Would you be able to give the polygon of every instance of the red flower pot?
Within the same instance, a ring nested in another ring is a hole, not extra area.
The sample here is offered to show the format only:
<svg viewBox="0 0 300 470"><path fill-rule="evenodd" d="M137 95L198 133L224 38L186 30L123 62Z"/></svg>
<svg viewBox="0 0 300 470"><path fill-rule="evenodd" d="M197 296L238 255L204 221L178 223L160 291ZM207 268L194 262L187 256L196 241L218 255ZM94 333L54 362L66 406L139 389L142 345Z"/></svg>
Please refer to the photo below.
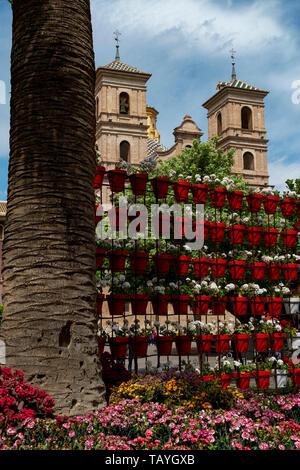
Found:
<svg viewBox="0 0 300 470"><path fill-rule="evenodd" d="M125 183L127 175L127 172L124 170L118 169L108 170L107 175L108 179L110 188L112 192L123 192L125 188Z"/></svg>
<svg viewBox="0 0 300 470"><path fill-rule="evenodd" d="M151 299L151 301L153 309L154 314L160 316L158 315L166 316L168 313L168 306L170 298L168 295L163 295L159 294Z"/></svg>
<svg viewBox="0 0 300 470"><path fill-rule="evenodd" d="M204 236L204 240L207 240L209 233L211 223L207 221L198 221L200 222L193 221L192 224L192 228L198 239L202 236L203 238Z"/></svg>
<svg viewBox="0 0 300 470"><path fill-rule="evenodd" d="M191 186L191 187L193 198L194 205L195 204L205 204L207 199L208 188L207 185L203 184L195 184Z"/></svg>
<svg viewBox="0 0 300 470"><path fill-rule="evenodd" d="M279 199L278 196L267 196L265 197L264 197L263 201L265 213L269 215L275 214L277 209Z"/></svg>
<svg viewBox="0 0 300 470"><path fill-rule="evenodd" d="M195 335L195 339L198 353L201 354L208 354L211 352L211 348L213 337L213 335Z"/></svg>
<svg viewBox="0 0 300 470"><path fill-rule="evenodd" d="M106 299L108 303L110 315L113 316L122 316L125 310L125 306L127 298L126 294L111 294L106 296Z"/></svg>
<svg viewBox="0 0 300 470"><path fill-rule="evenodd" d="M277 263L270 263L267 268L267 275L269 280L277 280L280 278L281 270L281 264Z"/></svg>
<svg viewBox="0 0 300 470"><path fill-rule="evenodd" d="M254 333L253 336L253 341L255 349L259 352L265 352L268 348L268 341L269 335L265 333Z"/></svg>
<svg viewBox="0 0 300 470"><path fill-rule="evenodd" d="M216 188L212 190L211 189L210 193L212 204L214 208L221 208L225 206L227 190L224 188Z"/></svg>
<svg viewBox="0 0 300 470"><path fill-rule="evenodd" d="M142 358L146 356L147 354L148 347L149 343L149 339L148 337L144 337L140 336L142 337L132 337L130 340L131 349L133 357L138 358Z"/></svg>
<svg viewBox="0 0 300 470"><path fill-rule="evenodd" d="M263 196L260 194L251 194L246 197L248 205L249 211L252 213L256 213L260 211L263 199Z"/></svg>
<svg viewBox="0 0 300 470"><path fill-rule="evenodd" d="M295 247L297 243L297 239L298 231L294 230L286 230L288 231L283 231L282 230L281 235L283 242L284 246L287 248Z"/></svg>
<svg viewBox="0 0 300 470"><path fill-rule="evenodd" d="M169 273L170 269L170 264L172 260L172 256L168 254L160 254L158 255L153 255L152 258L155 268L155 272L159 274L166 275Z"/></svg>
<svg viewBox="0 0 300 470"><path fill-rule="evenodd" d="M208 275L208 271L211 264L211 259L207 258L196 258L192 260L194 269L194 274L196 278L203 278L207 276Z"/></svg>
<svg viewBox="0 0 300 470"><path fill-rule="evenodd" d="M121 359L125 357L126 357L129 340L129 338L127 337L114 337L109 339L109 343L113 359Z"/></svg>
<svg viewBox="0 0 300 470"><path fill-rule="evenodd" d="M241 244L243 241L245 230L245 226L241 225L231 225L233 226L228 226L227 228L229 235L231 244Z"/></svg>
<svg viewBox="0 0 300 470"><path fill-rule="evenodd" d="M144 195L146 191L146 187L148 179L148 175L140 173L141 174L133 174L129 176L129 180L131 185L131 187L133 194L137 196L140 195Z"/></svg>
<svg viewBox="0 0 300 470"><path fill-rule="evenodd" d="M170 182L169 178L165 177L157 177L153 179L152 178L151 183L154 194L158 199L165 198L166 198L167 195Z"/></svg>
<svg viewBox="0 0 300 470"><path fill-rule="evenodd" d="M174 271L176 275L176 276L180 276L182 277L187 275L189 271L190 261L191 263L191 258L188 256L179 256L175 258L174 263Z"/></svg>
<svg viewBox="0 0 300 470"><path fill-rule="evenodd" d="M245 373L234 372L233 375L236 381L237 388L238 388L241 390L245 390L249 389L250 385L250 380L252 375L251 372L243 372Z"/></svg>
<svg viewBox="0 0 300 470"><path fill-rule="evenodd" d="M223 298L217 297L213 298L212 303L212 314L215 315L225 315L227 300L228 302L228 298L227 296L221 297Z"/></svg>
<svg viewBox="0 0 300 470"><path fill-rule="evenodd" d="M233 211L241 210L243 201L244 193L243 191L230 191L232 192L228 192L227 194L230 210Z"/></svg>
<svg viewBox="0 0 300 470"><path fill-rule="evenodd" d="M296 201L296 209L297 217L300 218L300 201Z"/></svg>
<svg viewBox="0 0 300 470"><path fill-rule="evenodd" d="M172 185L174 192L175 199L177 203L182 202L187 202L188 200L188 196L190 187L190 183L186 181L179 181Z"/></svg>
<svg viewBox="0 0 300 470"><path fill-rule="evenodd" d="M96 248L96 269L99 270L102 268L104 257L106 252L105 249L101 248Z"/></svg>
<svg viewBox="0 0 300 470"><path fill-rule="evenodd" d="M256 378L257 388L260 389L268 389L270 381L270 379L271 371L258 371L254 370L253 373L253 374Z"/></svg>
<svg viewBox="0 0 300 470"><path fill-rule="evenodd" d="M267 299L268 305L268 309L270 316L275 317L277 317L281 315L283 300L283 298L280 298L272 297Z"/></svg>
<svg viewBox="0 0 300 470"><path fill-rule="evenodd" d="M234 337L235 347L237 352L240 353L246 353L248 349L249 346L250 336L249 334L235 334Z"/></svg>
<svg viewBox="0 0 300 470"><path fill-rule="evenodd" d="M103 354L106 340L104 339L106 338L99 337L97 338L98 346L98 350L100 357Z"/></svg>
<svg viewBox="0 0 300 470"><path fill-rule="evenodd" d="M221 379L221 385L223 389L225 389L229 387L230 386L231 378L231 374L221 374L220 381Z"/></svg>
<svg viewBox="0 0 300 470"><path fill-rule="evenodd" d="M239 280L243 279L245 275L245 271L247 264L247 262L243 260L233 260L235 261L230 261L229 264L231 276L233 280Z"/></svg>
<svg viewBox="0 0 300 470"><path fill-rule="evenodd" d="M131 268L134 273L138 275L146 274L147 270L148 261L149 257L149 253L145 252L138 252L130 255L130 258Z"/></svg>
<svg viewBox="0 0 300 470"><path fill-rule="evenodd" d="M277 245L277 240L279 231L277 230L279 229L266 229L263 231L264 235L264 241L266 246L268 247L272 247Z"/></svg>
<svg viewBox="0 0 300 470"><path fill-rule="evenodd" d="M265 303L267 302L267 298L257 297L256 298L252 298L250 303L251 307L251 311L254 316L257 315L264 315L265 311Z"/></svg>
<svg viewBox="0 0 300 470"><path fill-rule="evenodd" d="M226 227L225 223L211 223L209 228L209 232L211 239L212 242L215 243L219 243L224 241Z"/></svg>
<svg viewBox="0 0 300 470"><path fill-rule="evenodd" d="M230 342L231 336L229 335L215 335L215 345L216 351L217 353L226 354L229 352L230 346Z"/></svg>
<svg viewBox="0 0 300 470"><path fill-rule="evenodd" d="M234 315L239 316L243 316L247 314L248 298L246 297L232 297L231 300L232 302Z"/></svg>
<svg viewBox="0 0 300 470"><path fill-rule="evenodd" d="M102 166L97 166L96 168L96 172L94 180L94 188L97 189L101 189L103 182L105 171L106 171L104 167Z"/></svg>
<svg viewBox="0 0 300 470"><path fill-rule="evenodd" d="M100 317L102 315L102 311L103 303L105 296L104 294L98 293L97 294L97 313Z"/></svg>
<svg viewBox="0 0 300 470"><path fill-rule="evenodd" d="M192 338L186 335L180 335L175 337L175 342L177 353L178 355L182 356L190 354L191 348Z"/></svg>
<svg viewBox="0 0 300 470"><path fill-rule="evenodd" d="M264 279L266 267L267 267L266 263L262 262L252 262L254 263L250 263L249 266L251 271L252 279L255 280L260 280Z"/></svg>
<svg viewBox="0 0 300 470"><path fill-rule="evenodd" d="M195 315L206 315L208 312L209 307L209 303L211 298L210 296L202 295L195 295L195 299L194 303L195 309Z"/></svg>
<svg viewBox="0 0 300 470"><path fill-rule="evenodd" d="M160 356L166 356L170 355L172 351L172 347L173 341L174 340L173 336L157 336L156 339L156 344L159 357Z"/></svg>
<svg viewBox="0 0 300 470"><path fill-rule="evenodd" d="M271 337L271 350L274 351L282 351L284 344L285 333L273 333Z"/></svg>
<svg viewBox="0 0 300 470"><path fill-rule="evenodd" d="M149 300L150 300L149 296L148 296L144 294L131 294L130 299L131 297L131 303L132 311L133 315L137 316L140 315L145 315L146 313L147 308Z"/></svg>
<svg viewBox="0 0 300 470"><path fill-rule="evenodd" d="M285 263L287 264L283 264L282 266L284 277L286 281L292 281L297 279L299 269L299 265L295 263Z"/></svg>
<svg viewBox="0 0 300 470"><path fill-rule="evenodd" d="M250 227L247 229L247 233L248 243L252 246L256 246L260 245L263 231L264 230L260 227Z"/></svg>
<svg viewBox="0 0 300 470"><path fill-rule="evenodd" d="M289 372L291 376L293 385L297 387L299 387L300 385L300 368L291 368L290 367Z"/></svg>
<svg viewBox="0 0 300 470"><path fill-rule="evenodd" d="M188 310L190 299L191 298L187 295L180 295L176 296L172 296L171 300L174 312L175 315L186 315L188 314Z"/></svg>
<svg viewBox="0 0 300 470"><path fill-rule="evenodd" d="M111 271L114 272L124 272L125 268L126 259L128 254L127 251L121 250L115 250L108 253L109 262Z"/></svg>
<svg viewBox="0 0 300 470"><path fill-rule="evenodd" d="M296 204L296 200L292 198L287 198L280 201L280 207L283 217L287 218L290 217L294 216Z"/></svg>
<svg viewBox="0 0 300 470"><path fill-rule="evenodd" d="M221 259L216 259L211 261L211 274L214 279L224 277L226 273L227 260Z"/></svg>
<svg viewBox="0 0 300 470"><path fill-rule="evenodd" d="M203 375L202 378L202 380L207 382L209 381L213 381L215 379L215 375Z"/></svg>
<svg viewBox="0 0 300 470"><path fill-rule="evenodd" d="M127 209L123 208L120 208L114 207L108 210L108 216L110 225L112 230L116 231L125 230L127 227Z"/></svg>

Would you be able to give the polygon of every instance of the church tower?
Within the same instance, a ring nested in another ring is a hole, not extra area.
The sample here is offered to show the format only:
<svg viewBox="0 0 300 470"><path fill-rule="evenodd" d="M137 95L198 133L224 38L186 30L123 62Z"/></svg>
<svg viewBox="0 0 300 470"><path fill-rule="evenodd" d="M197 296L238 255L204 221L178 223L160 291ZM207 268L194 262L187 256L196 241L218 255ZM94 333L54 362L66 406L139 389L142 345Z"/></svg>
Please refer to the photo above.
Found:
<svg viewBox="0 0 300 470"><path fill-rule="evenodd" d="M251 186L262 187L268 184L269 180L267 161L267 145L266 132L264 120L264 99L268 92L253 86L236 78L235 65L233 60L232 67L232 80L229 82L219 82L217 86L217 92L207 101L202 106L208 110L208 139L212 139L215 135L219 137L217 148L222 148L225 152L235 147L233 174L242 174L245 181L247 181Z"/></svg>

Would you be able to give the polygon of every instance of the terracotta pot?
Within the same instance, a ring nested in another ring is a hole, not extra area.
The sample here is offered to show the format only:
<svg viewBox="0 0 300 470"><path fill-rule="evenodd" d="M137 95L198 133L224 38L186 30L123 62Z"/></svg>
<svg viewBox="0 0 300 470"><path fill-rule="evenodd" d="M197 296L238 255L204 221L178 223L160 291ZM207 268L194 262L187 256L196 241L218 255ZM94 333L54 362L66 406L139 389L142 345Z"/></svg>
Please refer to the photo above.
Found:
<svg viewBox="0 0 300 470"><path fill-rule="evenodd" d="M108 253L109 262L111 271L114 272L123 272L125 271L125 267L126 261L128 254L128 252L124 250L115 250Z"/></svg>
<svg viewBox="0 0 300 470"><path fill-rule="evenodd" d="M125 306L127 298L126 294L111 294L106 296L106 299L108 303L110 315L113 316L122 316L125 310Z"/></svg>
<svg viewBox="0 0 300 470"><path fill-rule="evenodd" d="M182 276L180 277L187 276L187 275L189 271L190 261L191 263L191 258L188 256L179 256L174 259L174 271L176 276Z"/></svg>
<svg viewBox="0 0 300 470"><path fill-rule="evenodd" d="M233 375L236 381L237 388L238 388L241 390L245 390L249 389L250 385L250 380L252 375L251 372L245 372L241 373L237 372L234 372Z"/></svg>
<svg viewBox="0 0 300 470"><path fill-rule="evenodd" d="M234 337L235 347L237 352L240 353L246 353L248 349L249 346L250 336L249 334L235 334Z"/></svg>
<svg viewBox="0 0 300 470"><path fill-rule="evenodd" d="M163 295L159 294L151 299L151 301L153 309L154 314L160 316L158 315L166 316L168 313L168 306L170 299L171 298L167 295Z"/></svg>
<svg viewBox="0 0 300 470"><path fill-rule="evenodd" d="M281 315L283 303L283 298L275 297L271 297L267 299L269 315L273 317L277 317Z"/></svg>
<svg viewBox="0 0 300 470"><path fill-rule="evenodd" d="M211 351L211 347L213 339L213 335L195 335L195 339L198 353L201 354L209 354Z"/></svg>
<svg viewBox="0 0 300 470"><path fill-rule="evenodd" d="M105 295L101 293L97 293L97 313L99 317L100 315L101 317L102 313L103 302L105 298Z"/></svg>
<svg viewBox="0 0 300 470"><path fill-rule="evenodd" d="M152 178L151 183L154 195L159 199L166 198L168 193L168 190L170 182L169 178L165 177L157 177L153 179Z"/></svg>
<svg viewBox="0 0 300 470"><path fill-rule="evenodd" d="M277 240L279 231L277 230L279 229L266 229L263 231L264 237L264 241L266 246L268 247L272 247L277 245Z"/></svg>
<svg viewBox="0 0 300 470"><path fill-rule="evenodd" d="M108 210L108 216L110 225L112 230L117 231L123 230L124 231L127 227L127 209L123 208L122 208L113 207L113 208Z"/></svg>
<svg viewBox="0 0 300 470"><path fill-rule="evenodd" d="M121 359L125 357L126 357L129 340L129 338L127 337L114 337L109 339L109 343L113 359Z"/></svg>
<svg viewBox="0 0 300 470"><path fill-rule="evenodd" d="M172 347L173 341L174 340L173 336L157 336L156 339L156 344L159 357L160 356L166 356L170 355L172 351Z"/></svg>
<svg viewBox="0 0 300 470"><path fill-rule="evenodd" d="M292 281L296 280L298 276L299 266L298 264L294 263L286 263L282 265L282 266L284 277L286 281Z"/></svg>
<svg viewBox="0 0 300 470"><path fill-rule="evenodd" d="M175 199L177 203L182 202L187 202L188 200L189 191L190 187L190 183L186 181L179 181L172 185L174 193Z"/></svg>
<svg viewBox="0 0 300 470"><path fill-rule="evenodd" d="M266 263L262 262L252 262L254 263L249 263L251 274L253 280L260 280L264 279L266 267L267 267Z"/></svg>
<svg viewBox="0 0 300 470"><path fill-rule="evenodd" d="M227 259L213 259L211 263L211 274L214 279L225 277L226 273Z"/></svg>
<svg viewBox="0 0 300 470"><path fill-rule="evenodd" d="M270 380L271 371L258 371L254 370L253 373L253 374L256 378L257 388L260 389L268 389Z"/></svg>
<svg viewBox="0 0 300 470"><path fill-rule="evenodd" d="M283 245L287 248L295 247L297 243L297 239L298 231L294 230L286 230L288 231L283 231L281 232L281 236L283 241Z"/></svg>
<svg viewBox="0 0 300 470"><path fill-rule="evenodd" d="M141 315L145 315L150 297L144 294L131 294L130 299L131 297L131 300L132 314L136 316Z"/></svg>
<svg viewBox="0 0 300 470"><path fill-rule="evenodd" d="M168 274L170 270L170 266L172 259L172 255L166 254L159 254L157 255L153 255L152 258L155 268L155 272L162 275L166 275Z"/></svg>
<svg viewBox="0 0 300 470"><path fill-rule="evenodd" d="M191 187L193 198L194 205L195 204L205 204L207 199L208 188L207 185L203 184L195 184L191 186Z"/></svg>
<svg viewBox="0 0 300 470"><path fill-rule="evenodd" d="M290 367L289 372L291 376L293 385L297 387L300 387L300 368L291 368Z"/></svg>
<svg viewBox="0 0 300 470"><path fill-rule="evenodd" d="M97 166L96 169L96 173L94 179L94 189L101 189L103 182L105 171L106 171L104 167L102 166Z"/></svg>
<svg viewBox="0 0 300 470"><path fill-rule="evenodd" d="M267 276L269 280L279 280L281 273L281 264L277 263L270 263L267 267Z"/></svg>
<svg viewBox="0 0 300 470"><path fill-rule="evenodd" d="M235 316L243 316L247 314L248 300L248 298L246 297L232 297L231 299L233 307L233 311Z"/></svg>
<svg viewBox="0 0 300 470"><path fill-rule="evenodd" d="M212 299L212 314L215 315L225 315L226 306L228 299L228 297L227 296L220 298L221 297L216 297Z"/></svg>
<svg viewBox="0 0 300 470"><path fill-rule="evenodd" d="M134 358L142 358L146 356L147 354L148 347L149 343L149 339L148 337L136 336L138 337L134 337L130 338L130 342L132 354Z"/></svg>
<svg viewBox="0 0 300 470"><path fill-rule="evenodd" d="M108 179L110 188L112 192L118 193L119 192L123 192L125 188L125 183L127 175L127 172L124 170L118 169L108 170L107 175Z"/></svg>
<svg viewBox="0 0 300 470"><path fill-rule="evenodd" d="M264 209L266 214L271 215L276 213L279 200L278 196L267 196L263 198Z"/></svg>
<svg viewBox="0 0 300 470"><path fill-rule="evenodd" d="M289 217L293 217L295 212L296 204L296 200L292 198L286 198L282 200L281 200L279 204L280 204L281 214L282 212L283 217L287 218Z"/></svg>
<svg viewBox="0 0 300 470"><path fill-rule="evenodd" d="M99 337L97 338L98 346L98 350L100 357L103 354L106 340L104 339L106 338Z"/></svg>
<svg viewBox="0 0 300 470"><path fill-rule="evenodd" d="M106 252L105 249L101 248L96 248L96 268L97 270L101 270L103 264L104 258Z"/></svg>
<svg viewBox="0 0 300 470"><path fill-rule="evenodd" d="M210 296L202 295L195 295L194 305L195 307L195 315L206 315L208 312L209 307L209 303L211 298Z"/></svg>
<svg viewBox="0 0 300 470"><path fill-rule="evenodd" d="M240 280L244 278L245 274L246 266L247 266L247 262L243 260L233 260L235 261L230 261L229 264L231 276L233 280Z"/></svg>
<svg viewBox="0 0 300 470"><path fill-rule="evenodd" d="M208 275L208 271L211 264L211 259L207 258L194 258L196 259L192 259L194 271L194 274L196 278L203 278L207 276Z"/></svg>
<svg viewBox="0 0 300 470"><path fill-rule="evenodd" d="M254 316L257 315L264 315L265 311L265 304L267 301L267 299L262 297L254 297L256 298L252 298L250 302L251 307L251 311Z"/></svg>
<svg viewBox="0 0 300 470"><path fill-rule="evenodd" d="M245 230L245 226L241 225L231 225L233 226L228 226L227 229L229 234L230 242L233 244L242 244L244 236Z"/></svg>
<svg viewBox="0 0 300 470"><path fill-rule="evenodd" d="M215 243L220 243L224 241L225 235L226 227L225 223L211 223L210 225L209 232L211 239L212 242Z"/></svg>
<svg viewBox="0 0 300 470"><path fill-rule="evenodd" d="M212 190L211 189L210 193L212 204L214 208L221 208L225 206L227 190L224 188L216 188Z"/></svg>
<svg viewBox="0 0 300 470"><path fill-rule="evenodd" d="M249 211L252 213L256 213L260 211L263 199L263 196L260 194L251 194L246 197L248 205Z"/></svg>
<svg viewBox="0 0 300 470"><path fill-rule="evenodd" d="M192 338L186 335L180 335L175 337L175 342L177 353L178 355L182 356L189 355L191 350L191 348Z"/></svg>
<svg viewBox="0 0 300 470"><path fill-rule="evenodd" d="M133 174L129 176L129 180L131 185L131 187L133 194L137 196L140 195L145 195L147 183L148 181L148 175L146 174L141 173L139 174Z"/></svg>
<svg viewBox="0 0 300 470"><path fill-rule="evenodd" d="M146 274L149 257L149 253L145 252L138 252L130 255L130 259L131 267L132 270L135 274L140 275Z"/></svg>
<svg viewBox="0 0 300 470"><path fill-rule="evenodd" d="M284 344L285 333L273 333L271 336L271 350L274 351L282 351Z"/></svg>
<svg viewBox="0 0 300 470"><path fill-rule="evenodd" d="M172 307L173 305L174 314L178 316L179 315L187 315L188 313L188 309L190 301L190 297L187 295L180 295L176 296L173 296L171 299Z"/></svg>
<svg viewBox="0 0 300 470"><path fill-rule="evenodd" d="M216 351L217 353L226 354L228 353L230 348L230 344L231 336L229 335L215 335L215 345Z"/></svg>
<svg viewBox="0 0 300 470"><path fill-rule="evenodd" d="M269 335L264 333L254 333L253 336L253 341L255 349L259 352L263 352L267 350L268 348L268 343Z"/></svg>
<svg viewBox="0 0 300 470"><path fill-rule="evenodd" d="M230 191L232 192L228 192L227 194L229 205L231 211L236 211L241 210L243 202L244 192L242 191Z"/></svg>
<svg viewBox="0 0 300 470"><path fill-rule="evenodd" d="M247 233L248 243L252 246L259 246L261 242L263 230L261 227L250 227L247 229Z"/></svg>

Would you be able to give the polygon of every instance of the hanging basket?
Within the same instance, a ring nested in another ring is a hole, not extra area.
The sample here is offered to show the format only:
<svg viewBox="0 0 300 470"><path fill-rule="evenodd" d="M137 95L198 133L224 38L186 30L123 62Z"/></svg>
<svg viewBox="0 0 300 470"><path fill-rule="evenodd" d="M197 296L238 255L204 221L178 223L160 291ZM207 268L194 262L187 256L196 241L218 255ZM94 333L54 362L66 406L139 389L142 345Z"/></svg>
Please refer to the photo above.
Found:
<svg viewBox="0 0 300 470"><path fill-rule="evenodd" d="M167 316L168 314L168 306L170 299L169 295L165 295L159 294L151 299L151 301L153 309L154 314L158 316Z"/></svg>
<svg viewBox="0 0 300 470"><path fill-rule="evenodd" d="M114 337L109 339L109 343L112 357L114 359L121 359L126 357L129 340L129 338L127 337Z"/></svg>
<svg viewBox="0 0 300 470"><path fill-rule="evenodd" d="M225 276L226 274L227 260L221 259L215 259L211 261L211 274L214 279L221 278Z"/></svg>
<svg viewBox="0 0 300 470"><path fill-rule="evenodd" d="M138 336L130 338L130 342L132 355L135 358L142 358L146 356L147 354L148 347L149 343L149 338L147 337Z"/></svg>
<svg viewBox="0 0 300 470"><path fill-rule="evenodd" d="M249 389L250 385L251 376L252 376L251 372L245 372L241 373L237 372L234 372L233 375L236 381L236 385L238 389L242 390L246 390Z"/></svg>
<svg viewBox="0 0 300 470"><path fill-rule="evenodd" d="M127 209L123 208L114 207L108 210L108 216L110 225L112 230L115 231L126 230L127 226Z"/></svg>
<svg viewBox="0 0 300 470"><path fill-rule="evenodd" d="M191 348L192 338L186 335L180 335L175 337L175 342L177 353L178 355L182 356L189 355L191 351Z"/></svg>
<svg viewBox="0 0 300 470"><path fill-rule="evenodd" d="M261 242L263 230L262 227L250 227L247 229L247 233L248 243L252 246L259 246Z"/></svg>
<svg viewBox="0 0 300 470"><path fill-rule="evenodd" d="M264 279L266 267L267 267L266 263L262 262L254 262L249 264L252 280L260 280Z"/></svg>
<svg viewBox="0 0 300 470"><path fill-rule="evenodd" d="M203 278L207 276L208 275L208 271L211 264L211 259L207 258L196 258L192 260L194 269L194 274L196 278Z"/></svg>
<svg viewBox="0 0 300 470"><path fill-rule="evenodd" d="M268 311L270 316L274 317L278 317L281 315L283 303L283 298L278 297L271 297L267 299L268 307Z"/></svg>
<svg viewBox="0 0 300 470"><path fill-rule="evenodd" d="M105 295L101 293L97 293L97 312L98 316L102 317L102 312L103 302L105 298Z"/></svg>
<svg viewBox="0 0 300 470"><path fill-rule="evenodd" d="M202 378L203 381L207 382L215 380L216 376L215 378L215 375L211 374L209 375L203 375Z"/></svg>
<svg viewBox="0 0 300 470"><path fill-rule="evenodd" d="M209 303L211 299L211 297L206 295L195 295L194 300L195 315L207 315L209 307Z"/></svg>
<svg viewBox="0 0 300 470"><path fill-rule="evenodd" d="M178 203L183 202L187 202L188 200L189 191L190 187L190 183L186 181L178 181L172 185L176 202Z"/></svg>
<svg viewBox="0 0 300 470"><path fill-rule="evenodd" d="M286 263L282 265L282 266L284 277L286 281L292 281L296 280L298 276L299 266L298 264L294 263Z"/></svg>
<svg viewBox="0 0 300 470"><path fill-rule="evenodd" d="M268 196L264 197L263 201L265 213L268 215L272 215L276 213L279 200L279 197L277 196Z"/></svg>
<svg viewBox="0 0 300 470"><path fill-rule="evenodd" d="M96 269L101 271L103 263L106 250L102 248L96 248Z"/></svg>
<svg viewBox="0 0 300 470"><path fill-rule="evenodd" d="M269 388L270 379L271 371L260 371L254 370L253 373L256 379L257 388L261 390L264 390Z"/></svg>
<svg viewBox="0 0 300 470"><path fill-rule="evenodd" d="M232 260L234 261L230 261L229 264L231 276L233 280L241 280L244 278L245 274L246 266L247 266L247 262L243 260Z"/></svg>
<svg viewBox="0 0 300 470"><path fill-rule="evenodd" d="M252 195L248 195L246 198L248 205L249 211L252 213L257 213L260 211L263 199L263 196L260 194L250 194Z"/></svg>
<svg viewBox="0 0 300 470"><path fill-rule="evenodd" d="M267 276L269 280L279 280L281 273L281 264L279 263L270 263L267 267Z"/></svg>
<svg viewBox="0 0 300 470"><path fill-rule="evenodd" d="M292 198L288 198L281 200L279 204L280 204L281 214L282 212L283 217L287 218L289 217L293 217L295 212L296 204L296 200Z"/></svg>
<svg viewBox="0 0 300 470"><path fill-rule="evenodd" d="M213 208L222 208L225 206L227 190L224 188L216 188L212 190L211 189L210 194Z"/></svg>
<svg viewBox="0 0 300 470"><path fill-rule="evenodd" d="M157 199L163 199L167 197L168 191L169 186L170 182L169 178L165 177L157 177L151 180L151 182L153 192Z"/></svg>
<svg viewBox="0 0 300 470"><path fill-rule="evenodd" d="M130 258L131 268L134 274L141 275L146 274L147 270L148 263L149 257L149 253L145 252L138 252L130 255Z"/></svg>
<svg viewBox="0 0 300 470"><path fill-rule="evenodd" d="M213 339L213 335L195 335L195 339L197 348L198 354L208 354L211 352L211 348Z"/></svg>
<svg viewBox="0 0 300 470"><path fill-rule="evenodd" d="M250 335L248 334L235 334L234 336L234 340L236 351L236 352L241 353L246 353L248 350L250 338Z"/></svg>
<svg viewBox="0 0 300 470"><path fill-rule="evenodd" d="M104 339L106 338L99 337L97 338L98 346L98 350L100 357L103 354L106 340Z"/></svg>
<svg viewBox="0 0 300 470"><path fill-rule="evenodd" d="M265 305L267 301L267 299L262 297L254 297L256 298L252 298L250 303L251 307L251 312L254 316L257 315L264 315L265 311Z"/></svg>
<svg viewBox="0 0 300 470"><path fill-rule="evenodd" d="M181 255L183 256L179 256L174 259L174 272L176 276L178 276L183 277L188 275L191 259L189 256L185 256Z"/></svg>
<svg viewBox="0 0 300 470"><path fill-rule="evenodd" d="M214 340L215 338L215 348L217 353L226 354L228 353L230 348L230 344L231 336L229 335L215 335Z"/></svg>
<svg viewBox="0 0 300 470"><path fill-rule="evenodd" d="M281 231L281 235L283 242L283 244L285 248L289 248L296 247L298 231L294 230L287 230L285 231Z"/></svg>
<svg viewBox="0 0 300 470"><path fill-rule="evenodd" d="M226 224L224 223L211 223L209 228L209 232L211 240L214 243L220 243L224 241L226 228Z"/></svg>
<svg viewBox="0 0 300 470"><path fill-rule="evenodd" d="M126 261L128 254L128 252L124 250L115 250L108 253L109 262L111 271L114 272L123 272L125 271L125 267Z"/></svg>
<svg viewBox="0 0 300 470"><path fill-rule="evenodd" d="M235 316L245 316L247 313L248 302L248 298L246 297L232 297L231 299L233 307L233 312Z"/></svg>
<svg viewBox="0 0 300 470"><path fill-rule="evenodd" d="M268 343L269 335L265 333L254 333L253 336L253 342L255 349L259 352L263 352L267 351L268 347Z"/></svg>
<svg viewBox="0 0 300 470"><path fill-rule="evenodd" d="M228 302L228 298L229 297L225 296L221 298L220 297L216 297L212 299L212 314L215 315L225 315L227 300Z"/></svg>
<svg viewBox="0 0 300 470"><path fill-rule="evenodd" d="M277 245L277 240L279 231L277 230L279 229L266 229L263 231L264 237L264 241L266 246L269 247L273 247Z"/></svg>
<svg viewBox="0 0 300 470"><path fill-rule="evenodd" d="M173 305L174 314L178 316L179 315L187 315L188 313L188 309L190 301L190 297L187 295L180 295L176 296L173 296L171 299L172 307Z"/></svg>
<svg viewBox="0 0 300 470"><path fill-rule="evenodd" d="M129 176L129 180L131 185L132 193L137 196L144 195L145 195L146 191L146 188L148 180L148 174L138 173L136 174L132 174Z"/></svg>
<svg viewBox="0 0 300 470"><path fill-rule="evenodd" d="M205 204L207 200L208 187L204 184L195 184L191 186L192 196L193 194L193 200L194 204Z"/></svg>
<svg viewBox="0 0 300 470"><path fill-rule="evenodd" d="M142 294L131 294L130 297L131 301L132 313L135 316L142 315L146 315L147 308L150 298L148 295Z"/></svg>
<svg viewBox="0 0 300 470"><path fill-rule="evenodd" d="M127 298L126 294L111 294L106 296L106 299L108 303L110 315L113 316L122 316L125 311L125 307Z"/></svg>
<svg viewBox="0 0 300 470"><path fill-rule="evenodd" d="M170 355L172 351L172 347L174 338L173 336L158 336L156 337L156 341L157 351L159 356L168 356Z"/></svg>
<svg viewBox="0 0 300 470"><path fill-rule="evenodd" d="M104 177L106 169L102 166L97 166L96 168L96 172L94 180L94 189L101 189L102 187Z"/></svg>
<svg viewBox="0 0 300 470"><path fill-rule="evenodd" d="M271 339L270 344L271 342L271 350L274 351L282 351L284 344L285 333L273 333L270 338Z"/></svg>
<svg viewBox="0 0 300 470"><path fill-rule="evenodd" d="M118 169L108 170L107 174L110 190L115 193L122 192L124 191L125 187L125 183L127 175L127 172L124 170Z"/></svg>
<svg viewBox="0 0 300 470"><path fill-rule="evenodd" d="M242 208L244 193L243 191L230 191L232 192L228 192L227 194L229 205L231 211L237 211L242 209Z"/></svg>
<svg viewBox="0 0 300 470"><path fill-rule="evenodd" d="M231 244L242 244L244 236L245 230L245 226L241 225L233 225L227 227Z"/></svg>
<svg viewBox="0 0 300 470"><path fill-rule="evenodd" d="M159 255L154 255L152 256L152 260L154 263L155 271L157 274L166 275L169 273L170 269L170 265L173 258L172 255L168 254L157 254Z"/></svg>
<svg viewBox="0 0 300 470"><path fill-rule="evenodd" d="M220 382L221 380L221 385L223 389L225 389L229 387L230 386L231 378L231 374L221 374L221 376L219 378Z"/></svg>

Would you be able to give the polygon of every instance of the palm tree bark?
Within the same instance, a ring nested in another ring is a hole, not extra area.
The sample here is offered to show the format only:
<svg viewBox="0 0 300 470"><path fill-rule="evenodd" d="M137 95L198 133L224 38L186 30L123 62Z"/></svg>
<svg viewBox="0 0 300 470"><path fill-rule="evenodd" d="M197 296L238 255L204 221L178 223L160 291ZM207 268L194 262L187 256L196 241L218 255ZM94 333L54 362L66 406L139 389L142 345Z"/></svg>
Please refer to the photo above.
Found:
<svg viewBox="0 0 300 470"><path fill-rule="evenodd" d="M11 59L11 120L7 223L4 246L4 310L3 330L6 343L7 365L24 371L27 381L45 390L55 399L57 411L74 415L89 412L104 404L104 392L98 355L96 334L97 324L96 314L94 200L93 182L95 162L95 102L94 98L95 72L89 0L13 0L13 39Z"/></svg>

